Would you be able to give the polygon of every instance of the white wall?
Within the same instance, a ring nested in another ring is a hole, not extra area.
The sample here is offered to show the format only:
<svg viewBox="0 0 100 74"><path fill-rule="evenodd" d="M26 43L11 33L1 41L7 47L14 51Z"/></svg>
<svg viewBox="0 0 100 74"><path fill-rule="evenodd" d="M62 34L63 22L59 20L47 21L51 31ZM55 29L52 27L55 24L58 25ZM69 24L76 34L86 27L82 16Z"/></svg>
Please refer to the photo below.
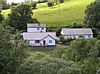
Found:
<svg viewBox="0 0 100 74"><path fill-rule="evenodd" d="M36 29L38 28L27 28L27 32L46 32L46 28L45 27L43 31L42 28Z"/></svg>
<svg viewBox="0 0 100 74"><path fill-rule="evenodd" d="M41 42L39 43L35 43L35 40L31 40L29 41L29 45L34 46L43 46L43 42L45 39L46 45L56 45L56 43L54 39L52 37L48 36L44 39L39 41ZM52 40L52 43L49 43L49 40Z"/></svg>
<svg viewBox="0 0 100 74"><path fill-rule="evenodd" d="M35 41L29 41L29 45L35 46Z"/></svg>
<svg viewBox="0 0 100 74"><path fill-rule="evenodd" d="M35 43L35 40L30 40L29 43L30 46L40 46L42 44L40 43Z"/></svg>
<svg viewBox="0 0 100 74"><path fill-rule="evenodd" d="M76 39L80 38L82 35L67 35L69 36L65 35L64 37L65 39L69 38ZM88 39L94 38L93 37L93 35L83 35L83 38Z"/></svg>
<svg viewBox="0 0 100 74"><path fill-rule="evenodd" d="M90 39L93 38L93 35L84 35L85 40L86 39Z"/></svg>
<svg viewBox="0 0 100 74"><path fill-rule="evenodd" d="M61 35L64 35L63 30L61 30Z"/></svg>
<svg viewBox="0 0 100 74"><path fill-rule="evenodd" d="M47 36L46 38L41 41L43 44L43 40L45 40L47 45L56 45L56 43L55 39L51 38L53 37ZM52 40L52 43L49 43L50 40Z"/></svg>

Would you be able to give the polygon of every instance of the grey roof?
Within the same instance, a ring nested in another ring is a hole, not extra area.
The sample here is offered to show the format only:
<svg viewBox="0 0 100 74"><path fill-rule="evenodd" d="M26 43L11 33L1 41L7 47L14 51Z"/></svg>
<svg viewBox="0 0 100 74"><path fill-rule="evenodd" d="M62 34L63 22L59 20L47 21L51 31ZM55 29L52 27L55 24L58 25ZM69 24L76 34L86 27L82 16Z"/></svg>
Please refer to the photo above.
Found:
<svg viewBox="0 0 100 74"><path fill-rule="evenodd" d="M29 28L41 27L46 27L46 24L42 24L34 23L28 23L27 26Z"/></svg>
<svg viewBox="0 0 100 74"><path fill-rule="evenodd" d="M55 32L51 32L39 33L33 33L25 32L23 33L22 34L24 39L27 40L40 40L48 36L49 34L52 38L57 39L56 34Z"/></svg>
<svg viewBox="0 0 100 74"><path fill-rule="evenodd" d="M92 30L90 29L92 28L63 28L62 31L64 34L62 35L82 35L93 34Z"/></svg>

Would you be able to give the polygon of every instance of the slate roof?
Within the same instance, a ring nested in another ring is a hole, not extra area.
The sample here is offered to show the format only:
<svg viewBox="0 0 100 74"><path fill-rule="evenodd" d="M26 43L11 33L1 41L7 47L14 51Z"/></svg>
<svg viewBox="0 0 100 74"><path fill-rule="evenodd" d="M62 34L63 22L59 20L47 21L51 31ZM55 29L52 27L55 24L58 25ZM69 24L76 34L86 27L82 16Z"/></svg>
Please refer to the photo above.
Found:
<svg viewBox="0 0 100 74"><path fill-rule="evenodd" d="M64 28L62 29L63 35L82 35L93 34L92 30L90 29L92 28Z"/></svg>
<svg viewBox="0 0 100 74"><path fill-rule="evenodd" d="M27 26L27 28L33 28L42 27L46 27L46 24L40 24L40 25L37 23L28 23Z"/></svg>
<svg viewBox="0 0 100 74"><path fill-rule="evenodd" d="M25 32L23 33L22 34L24 39L27 40L41 40L46 37L49 36L50 36L55 39L57 39L56 34L55 32L51 32L39 33L33 33Z"/></svg>

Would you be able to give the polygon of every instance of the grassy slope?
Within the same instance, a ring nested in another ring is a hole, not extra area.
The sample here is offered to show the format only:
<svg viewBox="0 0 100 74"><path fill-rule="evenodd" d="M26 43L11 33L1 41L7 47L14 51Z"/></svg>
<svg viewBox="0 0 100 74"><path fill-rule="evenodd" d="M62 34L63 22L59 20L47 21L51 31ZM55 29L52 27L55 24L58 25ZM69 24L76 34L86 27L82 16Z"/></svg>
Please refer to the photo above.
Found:
<svg viewBox="0 0 100 74"><path fill-rule="evenodd" d="M59 26L59 24L62 25L68 25L74 22L82 22L84 17L84 10L85 10L87 5L91 3L89 2L93 2L95 0L71 0L69 1L68 1L59 5L54 6L55 7L50 7L48 8L46 3L40 4L38 5L38 9L33 11L34 13L34 17L38 18L38 19L40 22L54 25L58 24ZM60 16L59 13L59 7L60 5Z"/></svg>
<svg viewBox="0 0 100 74"><path fill-rule="evenodd" d="M84 17L84 10L85 10L87 5L91 3L89 2L93 2L95 0L68 0L70 1L66 1L66 2L59 5L58 5L51 7L47 7L47 3L38 4L37 7L37 9L35 10L33 10L34 15L32 16L35 17L42 23L45 23L51 25L68 25L74 22L82 22ZM4 14L6 17L9 12L10 14L10 10L6 10L1 13ZM60 8L60 15L59 12L59 6Z"/></svg>

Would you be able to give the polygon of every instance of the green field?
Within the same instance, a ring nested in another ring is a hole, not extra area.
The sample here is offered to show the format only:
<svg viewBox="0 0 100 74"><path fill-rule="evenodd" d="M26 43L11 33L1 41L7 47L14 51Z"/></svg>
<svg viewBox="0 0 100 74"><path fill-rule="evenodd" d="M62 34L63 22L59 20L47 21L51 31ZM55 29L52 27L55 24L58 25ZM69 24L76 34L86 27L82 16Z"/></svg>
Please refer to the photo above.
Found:
<svg viewBox="0 0 100 74"><path fill-rule="evenodd" d="M47 7L47 3L42 3L37 5L37 9L33 10L33 17L37 18L41 23L45 23L49 25L68 25L73 23L74 22L79 22L79 23L83 21L84 17L84 10L85 10L87 5L94 1L95 0L70 0L68 1L64 2L66 3L59 4L55 6L51 7ZM7 15L10 11L11 10L6 10L1 13L4 14L6 17Z"/></svg>

